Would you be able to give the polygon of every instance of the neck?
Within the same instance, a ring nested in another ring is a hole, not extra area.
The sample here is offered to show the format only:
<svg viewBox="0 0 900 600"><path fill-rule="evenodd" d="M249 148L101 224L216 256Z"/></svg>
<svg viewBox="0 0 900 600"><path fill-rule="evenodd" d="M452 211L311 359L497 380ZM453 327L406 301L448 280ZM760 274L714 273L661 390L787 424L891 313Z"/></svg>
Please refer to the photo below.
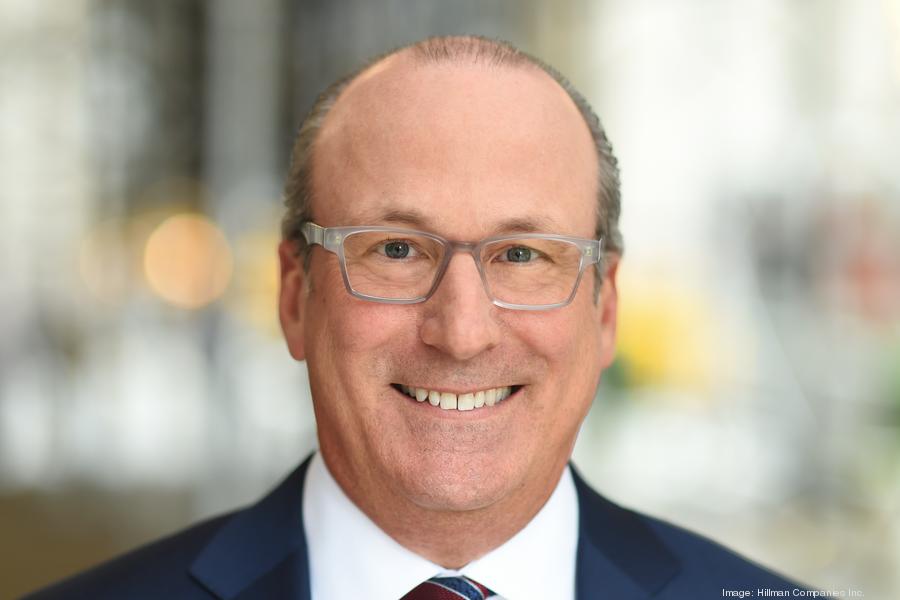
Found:
<svg viewBox="0 0 900 600"><path fill-rule="evenodd" d="M349 498L381 529L402 546L424 558L447 569L459 569L505 543L526 526L542 508L553 493L566 466L566 461L550 465L524 483L508 496L482 507L465 510L425 507L403 496L384 492L386 487L361 474L343 471L338 464L333 465L323 453L326 464L335 480Z"/></svg>

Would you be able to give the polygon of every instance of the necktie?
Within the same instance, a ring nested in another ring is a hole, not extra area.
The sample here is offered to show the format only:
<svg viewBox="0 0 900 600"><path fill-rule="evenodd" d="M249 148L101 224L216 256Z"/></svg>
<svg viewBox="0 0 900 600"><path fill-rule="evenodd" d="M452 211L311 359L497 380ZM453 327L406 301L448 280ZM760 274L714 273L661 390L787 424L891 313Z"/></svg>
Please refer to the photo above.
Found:
<svg viewBox="0 0 900 600"><path fill-rule="evenodd" d="M498 598L492 591L483 585L464 576L453 576L445 577L437 576L430 579L417 586L399 600L485 600L491 598Z"/></svg>

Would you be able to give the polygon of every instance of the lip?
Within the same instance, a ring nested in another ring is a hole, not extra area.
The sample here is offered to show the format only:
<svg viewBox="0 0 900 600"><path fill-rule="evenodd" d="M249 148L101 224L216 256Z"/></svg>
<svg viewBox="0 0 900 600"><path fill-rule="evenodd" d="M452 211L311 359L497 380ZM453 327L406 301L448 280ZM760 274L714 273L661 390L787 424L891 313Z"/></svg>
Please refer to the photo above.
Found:
<svg viewBox="0 0 900 600"><path fill-rule="evenodd" d="M436 416L447 418L462 419L475 419L488 417L505 412L504 408L517 402L520 398L526 386L522 384L510 385L511 391L510 395L495 405L490 407L486 406L478 409L460 411L451 409L441 409L440 407L431 405L428 401L420 402L402 391L399 383L391 383L389 387L397 394L420 410L424 408ZM425 388L441 392L445 391L450 393L463 394L473 392L469 391L454 392L450 390L435 388Z"/></svg>
<svg viewBox="0 0 900 600"><path fill-rule="evenodd" d="M452 393L458 395L470 393L474 394L480 391L484 391L504 387L510 387L511 389L510 397L524 387L524 384L503 384L494 386L484 387L474 390L459 390L437 387L431 387L424 385L415 385L396 383L391 383L390 386L402 394L401 385L406 385L409 387L422 388L439 392L440 393Z"/></svg>

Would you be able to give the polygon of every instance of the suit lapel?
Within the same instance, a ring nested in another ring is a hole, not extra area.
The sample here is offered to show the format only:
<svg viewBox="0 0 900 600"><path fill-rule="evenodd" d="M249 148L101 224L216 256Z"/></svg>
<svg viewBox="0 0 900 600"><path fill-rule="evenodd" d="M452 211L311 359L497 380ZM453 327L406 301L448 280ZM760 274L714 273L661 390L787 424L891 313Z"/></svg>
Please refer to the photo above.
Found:
<svg viewBox="0 0 900 600"><path fill-rule="evenodd" d="M255 505L234 515L213 538L191 566L190 573L199 583L222 600L288 598L295 600L309 600L309 574L305 536L302 519L302 501L305 476L310 459L306 459L281 485Z"/></svg>
<svg viewBox="0 0 900 600"><path fill-rule="evenodd" d="M309 600L310 596L308 568L308 560L305 553L293 552L273 568L257 579L237 595L233 600L272 600L276 599Z"/></svg>
<svg viewBox="0 0 900 600"><path fill-rule="evenodd" d="M577 554L576 593L578 600L594 600L598 598L615 598L619 600L634 600L651 598L680 571L679 561L657 537L640 515L622 508L605 499L588 486L573 467L572 470L579 501L579 538Z"/></svg>

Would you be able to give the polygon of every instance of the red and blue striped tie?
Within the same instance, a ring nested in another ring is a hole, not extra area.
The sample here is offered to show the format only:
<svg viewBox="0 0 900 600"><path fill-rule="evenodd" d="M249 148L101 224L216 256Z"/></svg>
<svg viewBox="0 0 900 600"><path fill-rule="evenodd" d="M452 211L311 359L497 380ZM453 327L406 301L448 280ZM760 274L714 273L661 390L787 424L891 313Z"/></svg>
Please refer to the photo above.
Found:
<svg viewBox="0 0 900 600"><path fill-rule="evenodd" d="M444 577L438 576L430 579L420 584L401 598L400 600L485 600L498 597L492 591L483 585L464 576L454 576Z"/></svg>

